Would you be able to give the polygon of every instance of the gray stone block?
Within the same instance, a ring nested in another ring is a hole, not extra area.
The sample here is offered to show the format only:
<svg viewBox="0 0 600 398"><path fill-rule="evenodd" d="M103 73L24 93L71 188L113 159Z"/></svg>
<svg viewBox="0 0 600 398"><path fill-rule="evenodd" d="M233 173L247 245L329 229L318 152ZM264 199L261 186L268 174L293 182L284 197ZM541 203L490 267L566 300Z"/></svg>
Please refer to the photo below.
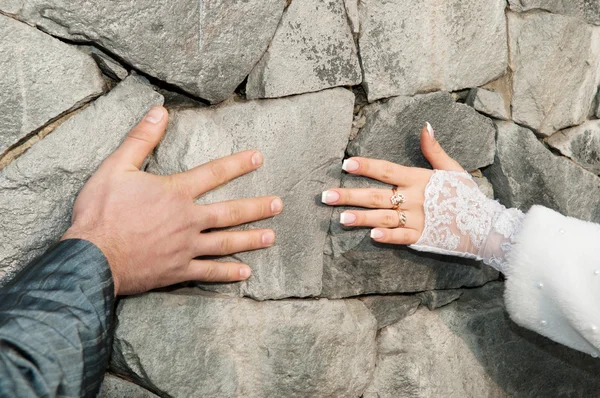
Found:
<svg viewBox="0 0 600 398"><path fill-rule="evenodd" d="M308 92L312 92L337 86L345 86L361 84L362 76L356 49L348 21L343 0L295 0L288 7L268 49L249 75L245 94L249 98L270 98Z"/></svg>
<svg viewBox="0 0 600 398"><path fill-rule="evenodd" d="M101 389L100 398L158 398L158 396L133 383L110 374L106 374Z"/></svg>
<svg viewBox="0 0 600 398"><path fill-rule="evenodd" d="M495 282L480 288L466 291L458 301L432 312L423 306L414 314L380 331L378 337L378 359L373 381L364 394L363 398L414 397L535 397L556 396L581 397L595 396L600 386L600 362L586 354L575 351L551 341L533 332L520 328L509 319L502 300L503 284Z"/></svg>
<svg viewBox="0 0 600 398"><path fill-rule="evenodd" d="M235 180L201 197L199 203L219 202L235 198L265 195L280 195L284 203L284 212L275 218L254 223L240 228L273 228L278 236L274 247L264 250L236 254L235 259L250 264L254 273L248 281L232 284L203 284L204 288L230 294L249 296L258 299L313 296L320 294L323 263L323 250L332 209L320 203L320 192L338 184L341 171L341 163L350 133L353 116L354 96L350 91L340 88L330 90L279 99L243 102L229 102L216 107L174 111L168 132L156 152L155 160L148 169L161 175L180 172L211 160L247 149L258 149L264 154L265 163L259 170Z"/></svg>
<svg viewBox="0 0 600 398"><path fill-rule="evenodd" d="M586 169L598 175L600 174L600 121L593 120L576 127L560 131L548 138L546 142L552 147L558 150L558 151Z"/></svg>
<svg viewBox="0 0 600 398"><path fill-rule="evenodd" d="M523 12L533 10L543 10L558 14L574 16L582 19L591 24L600 25L600 3L595 0L508 0L511 10L518 12Z"/></svg>
<svg viewBox="0 0 600 398"><path fill-rule="evenodd" d="M587 117L597 88L596 84L600 55L597 49L600 38L600 31L582 23L576 18L544 13L535 13L521 14L508 12L511 66L513 78L512 116L514 121L527 126L544 136L549 136L561 129L582 123Z"/></svg>
<svg viewBox="0 0 600 398"><path fill-rule="evenodd" d="M363 84L368 94L369 101L397 95L412 95L416 93L440 90L450 91L479 86L500 76L506 71L508 60L505 12L506 0L474 1L451 0L442 2L391 0L360 1L360 27L359 44L364 77Z"/></svg>
<svg viewBox="0 0 600 398"><path fill-rule="evenodd" d="M210 1L186 0L161 1L149 0L107 2L99 0L25 0L19 17L51 34L71 40L93 42L105 48L139 70L212 102L219 102L229 97L250 72L265 51L276 29L286 4L286 0ZM4 8L0 2L0 12Z"/></svg>
<svg viewBox="0 0 600 398"><path fill-rule="evenodd" d="M459 289L449 289L447 290L435 290L423 292L416 295L420 300L422 304L427 306L431 310L445 306L460 298L463 293L463 291Z"/></svg>
<svg viewBox="0 0 600 398"><path fill-rule="evenodd" d="M465 102L476 110L497 119L504 120L510 120L509 104L505 104L504 99L501 94L488 90L480 88L472 88Z"/></svg>
<svg viewBox="0 0 600 398"><path fill-rule="evenodd" d="M178 294L153 293L121 300L117 310L118 319L110 368L113 372L126 375L140 385L162 396L185 397L357 397L361 395L370 379L374 368L376 321L366 307L358 300L291 300L258 302L247 299L202 296L189 292Z"/></svg>
<svg viewBox="0 0 600 398"><path fill-rule="evenodd" d="M152 106L161 104L163 98L137 77L133 76L128 78L106 95L98 99L88 107L63 123L52 133L29 149L26 153L1 170L0 175L0 260L0 279L7 280L7 275L16 272L45 251L63 234L70 224L72 206L78 192L104 159L116 149L126 135Z"/></svg>
<svg viewBox="0 0 600 398"><path fill-rule="evenodd" d="M68 45L25 24L0 14L0 79L0 156L10 147L51 121L102 94L105 86L99 70L92 58L72 46Z"/></svg>
<svg viewBox="0 0 600 398"><path fill-rule="evenodd" d="M363 112L366 116L366 123L357 136L348 146L349 156L361 156L382 159L409 166L431 168L421 153L420 146L420 132L426 121L431 123L435 131L435 137L447 153L456 160L468 171L474 170L491 164L494 158L494 143L495 129L491 120L479 114L467 105L453 102L450 94L440 92L412 97L394 97L383 103L374 103L363 108Z"/></svg>
<svg viewBox="0 0 600 398"><path fill-rule="evenodd" d="M360 298L364 305L370 310L377 321L377 328L378 330L397 322L404 318L413 314L420 305L421 301L417 296L402 296L388 295L386 296L368 296Z"/></svg>
<svg viewBox="0 0 600 398"><path fill-rule="evenodd" d="M532 131L510 122L497 122L498 132L496 158L493 165L483 172L493 185L496 196L505 206L518 208L525 212L534 204L543 205L567 215L589 221L600 222L600 178L578 166L568 159L552 154L542 143L538 141Z"/></svg>

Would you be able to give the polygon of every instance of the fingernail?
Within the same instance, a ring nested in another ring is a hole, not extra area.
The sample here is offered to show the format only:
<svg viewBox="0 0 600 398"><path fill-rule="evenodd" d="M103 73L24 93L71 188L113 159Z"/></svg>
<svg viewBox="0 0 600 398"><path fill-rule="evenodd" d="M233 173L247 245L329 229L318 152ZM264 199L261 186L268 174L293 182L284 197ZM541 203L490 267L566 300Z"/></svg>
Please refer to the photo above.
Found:
<svg viewBox="0 0 600 398"><path fill-rule="evenodd" d="M356 220L356 216L353 214L344 212L340 214L340 223L343 224L351 224L355 222Z"/></svg>
<svg viewBox="0 0 600 398"><path fill-rule="evenodd" d="M337 202L340 198L340 196L337 192L333 191L325 191L323 192L322 193L322 198L321 196L322 203L328 204Z"/></svg>
<svg viewBox="0 0 600 398"><path fill-rule="evenodd" d="M349 172L358 170L359 166L359 164L357 161L350 159L345 159L343 162L342 166L342 170Z"/></svg>
<svg viewBox="0 0 600 398"><path fill-rule="evenodd" d="M282 211L283 205L283 204L280 198L277 198L273 200L271 204L271 211L276 214L278 214Z"/></svg>
<svg viewBox="0 0 600 398"><path fill-rule="evenodd" d="M145 120L153 124L157 124L163 120L164 116L164 112L162 108L158 107L154 107L149 111L145 117Z"/></svg>
<svg viewBox="0 0 600 398"><path fill-rule="evenodd" d="M246 267L241 267L239 271L240 278L245 279L249 278L251 274L251 270L250 267L244 266Z"/></svg>
<svg viewBox="0 0 600 398"><path fill-rule="evenodd" d="M253 165L257 166L262 164L263 162L263 157L261 153L259 152L255 152L252 157L251 160Z"/></svg>
<svg viewBox="0 0 600 398"><path fill-rule="evenodd" d="M434 131L430 123L428 122L426 122L426 127L429 134L432 139L434 139Z"/></svg>
<svg viewBox="0 0 600 398"><path fill-rule="evenodd" d="M275 234L271 231L267 232L262 235L262 243L265 245L270 245L274 243L275 239Z"/></svg>
<svg viewBox="0 0 600 398"><path fill-rule="evenodd" d="M384 238L383 237L384 233L380 230L374 229L372 229L370 234L371 238L376 239Z"/></svg>

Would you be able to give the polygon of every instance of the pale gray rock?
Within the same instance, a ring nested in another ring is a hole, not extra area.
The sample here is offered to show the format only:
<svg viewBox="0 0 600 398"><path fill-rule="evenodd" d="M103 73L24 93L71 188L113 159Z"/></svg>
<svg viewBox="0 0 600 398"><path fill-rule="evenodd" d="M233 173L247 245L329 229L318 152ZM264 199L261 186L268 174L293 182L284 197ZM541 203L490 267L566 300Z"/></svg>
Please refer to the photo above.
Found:
<svg viewBox="0 0 600 398"><path fill-rule="evenodd" d="M442 307L451 303L459 299L463 293L463 291L458 289L449 289L447 290L435 290L423 292L416 295L416 297L420 299L421 304L425 305L431 310Z"/></svg>
<svg viewBox="0 0 600 398"><path fill-rule="evenodd" d="M346 11L347 16L351 26L353 33L358 33L360 30L360 18L358 8L358 4L360 0L344 0L344 4Z"/></svg>
<svg viewBox="0 0 600 398"><path fill-rule="evenodd" d="M19 14L20 13L23 6L24 0L0 0L0 11L7 15L15 16Z"/></svg>
<svg viewBox="0 0 600 398"><path fill-rule="evenodd" d="M117 309L118 319L110 368L114 372L125 375L143 387L162 396L185 397L357 397L361 395L370 379L374 368L376 321L365 306L358 300L290 300L257 302L251 299L208 297L195 294L179 294L154 293L123 299Z"/></svg>
<svg viewBox="0 0 600 398"><path fill-rule="evenodd" d="M536 9L548 11L552 13L574 16L582 19L591 24L600 25L600 3L596 0L508 0L510 8L515 11L522 12Z"/></svg>
<svg viewBox="0 0 600 398"><path fill-rule="evenodd" d="M465 102L470 106L471 106L476 110L497 119L504 120L509 120L510 118L509 107L505 103L501 94L488 90L480 88L472 88Z"/></svg>
<svg viewBox="0 0 600 398"><path fill-rule="evenodd" d="M125 79L129 74L128 70L116 60L107 54L93 46L81 46L81 49L92 56L104 74L114 80L120 81Z"/></svg>
<svg viewBox="0 0 600 398"><path fill-rule="evenodd" d="M296 0L290 4L283 15L281 23L264 55L249 75L246 90L246 98L270 98L321 90L337 86L360 84L362 80L361 71L354 42L346 14L343 0Z"/></svg>
<svg viewBox="0 0 600 398"><path fill-rule="evenodd" d="M101 389L100 398L158 398L158 396L133 383L110 374L106 374Z"/></svg>
<svg viewBox="0 0 600 398"><path fill-rule="evenodd" d="M542 143L537 140L533 132L528 129L509 122L497 122L498 132L496 158L493 165L486 169L484 173L494 187L495 193L500 202L508 207L516 207L525 212L534 204L543 205L566 215L590 221L600 222L600 179L595 175L587 171L565 158L552 154Z"/></svg>
<svg viewBox="0 0 600 398"><path fill-rule="evenodd" d="M494 199L494 192L492 184L489 181L486 177L481 174L481 170L480 172L479 169L475 175L472 174L473 179L478 186L479 189L483 192L485 196L491 199Z"/></svg>
<svg viewBox="0 0 600 398"><path fill-rule="evenodd" d="M72 46L68 45L25 24L0 14L0 79L0 156L13 145L54 119L90 101L103 93L105 87L100 72L92 58Z"/></svg>
<svg viewBox="0 0 600 398"><path fill-rule="evenodd" d="M190 93L213 102L219 102L229 97L250 72L265 51L277 27L287 0L206 1L194 0L148 0L108 2L99 0L25 0L19 18L57 36L72 40L96 43L143 72L177 86Z"/></svg>
<svg viewBox="0 0 600 398"><path fill-rule="evenodd" d="M361 298L360 299L371 312L377 321L377 329L383 328L397 322L406 317L414 314L422 301L416 296L399 296L389 295L387 296L369 296Z"/></svg>
<svg viewBox="0 0 600 398"><path fill-rule="evenodd" d="M349 156L360 156L383 159L408 166L424 167L431 168L421 153L420 146L420 133L426 121L431 123L435 132L435 137L447 153L456 160L467 170L473 170L492 164L494 157L494 143L495 129L491 120L479 114L469 106L454 102L448 93L439 92L411 97L394 97L383 103L374 103L363 108L363 112L366 116L366 123L359 133L357 138L348 145Z"/></svg>
<svg viewBox="0 0 600 398"><path fill-rule="evenodd" d="M591 120L579 126L557 132L546 140L548 144L586 169L598 175L600 174L600 120Z"/></svg>
<svg viewBox="0 0 600 398"><path fill-rule="evenodd" d="M241 228L274 228L278 239L274 247L264 250L236 254L236 260L244 261L252 267L253 275L248 281L232 284L209 284L203 288L231 294L250 296L257 299L312 296L320 294L323 263L322 255L332 209L319 202L321 192L339 183L341 163L351 129L353 116L354 96L350 91L340 88L330 90L279 99L243 102L229 102L216 107L184 110L173 112L168 132L156 152L156 157L149 170L161 174L180 172L214 159L246 149L259 149L265 157L264 165L257 171L237 179L201 197L199 203L219 202L239 197L278 195L282 197L285 208L283 213L274 218L247 225Z"/></svg>
<svg viewBox="0 0 600 398"><path fill-rule="evenodd" d="M580 397L596 396L600 385L600 362L589 356L553 342L533 332L520 328L510 320L505 310L502 297L503 283L491 283L482 288L466 291L458 301L434 311L422 307L414 314L380 331L378 338L378 359L373 381L364 394L363 398L422 397L540 397L551 396Z"/></svg>
<svg viewBox="0 0 600 398"><path fill-rule="evenodd" d="M587 117L597 88L598 70L600 58L600 28L593 28L583 23L577 18L545 13L535 13L521 14L508 12L511 66L513 78L512 115L514 121L529 127L543 136L549 136L561 129L582 123Z"/></svg>
<svg viewBox="0 0 600 398"><path fill-rule="evenodd" d="M412 95L416 93L439 90L452 91L464 88L479 86L502 75L507 67L507 39L505 13L506 0L475 1L451 0L442 2L391 0L361 1L359 6L360 26L359 44L364 77L363 84L368 93L369 101L397 95Z"/></svg>
<svg viewBox="0 0 600 398"><path fill-rule="evenodd" d="M162 97L156 93L145 82L134 76L128 78L106 95L98 99L84 110L67 120L46 137L31 148L23 155L0 171L0 258L0 279L7 280L6 276L19 270L50 247L64 232L70 224L70 217L73 203L80 189L104 159L115 150L129 131L151 107L162 103Z"/></svg>
<svg viewBox="0 0 600 398"><path fill-rule="evenodd" d="M370 239L370 228L356 228L343 227L338 221L343 208L335 208L331 219L330 232L325 249L322 296L332 298L348 297L367 294L407 293L438 289L449 289L467 286L479 286L498 278L498 272L482 263L459 258L414 251L405 246L379 244ZM349 188L384 187L386 186L363 177L346 174L342 177L341 187Z"/></svg>

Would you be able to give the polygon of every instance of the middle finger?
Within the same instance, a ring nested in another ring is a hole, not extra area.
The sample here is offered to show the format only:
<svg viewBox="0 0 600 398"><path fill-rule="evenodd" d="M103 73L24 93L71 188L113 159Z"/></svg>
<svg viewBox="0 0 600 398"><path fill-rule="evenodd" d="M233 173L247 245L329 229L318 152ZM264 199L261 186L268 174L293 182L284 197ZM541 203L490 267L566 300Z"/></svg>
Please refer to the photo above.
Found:
<svg viewBox="0 0 600 398"><path fill-rule="evenodd" d="M393 193L392 189L358 188L354 189L348 188L337 188L326 191L322 193L322 202L329 205L348 205L360 207L380 209L391 209L393 205L391 200ZM408 197L403 189L398 189L397 193L403 195L407 201ZM399 208L405 208L407 205L406 200Z"/></svg>
<svg viewBox="0 0 600 398"><path fill-rule="evenodd" d="M199 205L199 220L201 230L217 228L224 228L242 224L267 218L277 215L283 210L283 203L279 197L269 196L267 197L262 197L242 199L204 205Z"/></svg>

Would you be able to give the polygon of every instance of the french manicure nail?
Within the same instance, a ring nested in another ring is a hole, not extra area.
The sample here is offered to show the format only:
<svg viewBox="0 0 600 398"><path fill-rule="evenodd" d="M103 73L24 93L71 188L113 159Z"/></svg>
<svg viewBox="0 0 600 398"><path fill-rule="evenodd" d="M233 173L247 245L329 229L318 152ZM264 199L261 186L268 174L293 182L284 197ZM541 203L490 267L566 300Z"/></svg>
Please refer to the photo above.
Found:
<svg viewBox="0 0 600 398"><path fill-rule="evenodd" d="M340 214L340 223L345 225L346 224L351 224L355 222L356 220L356 216L353 214L344 212Z"/></svg>
<svg viewBox="0 0 600 398"><path fill-rule="evenodd" d="M359 163L356 161L352 159L345 159L343 162L342 166L342 170L349 172L355 171L358 170L359 166Z"/></svg>
<svg viewBox="0 0 600 398"><path fill-rule="evenodd" d="M259 152L255 152L252 157L251 160L253 165L257 166L262 164L263 162L263 157L261 153Z"/></svg>
<svg viewBox="0 0 600 398"><path fill-rule="evenodd" d="M271 231L264 233L262 236L262 243L265 245L270 245L274 243L275 239L275 234L272 232Z"/></svg>
<svg viewBox="0 0 600 398"><path fill-rule="evenodd" d="M428 122L426 122L426 127L429 134L432 139L434 139L434 131L430 123Z"/></svg>
<svg viewBox="0 0 600 398"><path fill-rule="evenodd" d="M324 191L321 198L322 202L322 203L329 204L337 202L340 198L340 196L337 192L333 191Z"/></svg>
<svg viewBox="0 0 600 398"><path fill-rule="evenodd" d="M383 233L381 230L373 229L372 229L370 234L371 238L375 239L379 239L383 237L384 234Z"/></svg>
<svg viewBox="0 0 600 398"><path fill-rule="evenodd" d="M271 203L271 211L276 214L278 214L282 211L283 205L283 204L280 198L275 198Z"/></svg>
<svg viewBox="0 0 600 398"><path fill-rule="evenodd" d="M163 120L164 116L164 112L162 108L158 107L154 107L149 111L145 117L145 120L153 124L157 124Z"/></svg>
<svg viewBox="0 0 600 398"><path fill-rule="evenodd" d="M251 274L251 270L249 267L245 266L243 267L241 267L239 271L240 278L245 279L247 279Z"/></svg>

